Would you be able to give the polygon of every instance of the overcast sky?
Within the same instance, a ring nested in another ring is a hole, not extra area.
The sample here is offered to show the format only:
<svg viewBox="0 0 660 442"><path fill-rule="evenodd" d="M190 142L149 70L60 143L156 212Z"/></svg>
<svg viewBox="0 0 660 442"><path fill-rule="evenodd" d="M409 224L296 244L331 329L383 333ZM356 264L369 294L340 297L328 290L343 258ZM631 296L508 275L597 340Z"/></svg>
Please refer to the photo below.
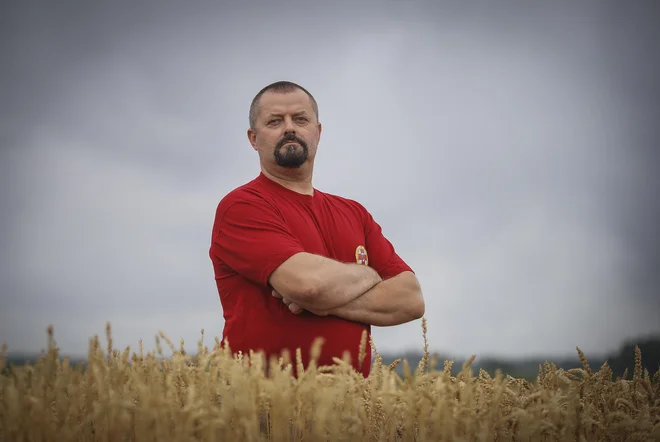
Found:
<svg viewBox="0 0 660 442"><path fill-rule="evenodd" d="M574 355L576 344L593 356L617 349L624 339L660 332L660 281L659 114L658 9L653 2L534 2L463 3L394 1L349 3L311 2L249 2L203 5L119 1L96 3L69 0L46 6L28 2L0 7L0 134L0 338L13 350L38 351L46 345L46 326L53 323L57 341L65 354L84 355L91 336L104 336L105 321L111 320L115 346L136 348L141 337L149 350L159 329L192 351L203 327L209 344L222 333L223 319L208 251L215 208L224 194L258 175L258 159L246 138L250 100L262 86L282 78L300 83L316 96L324 129L316 163L315 188L361 201L374 216L403 258L415 269L424 291L431 349L458 356ZM398 327L373 329L380 351L422 350L421 320Z"/></svg>

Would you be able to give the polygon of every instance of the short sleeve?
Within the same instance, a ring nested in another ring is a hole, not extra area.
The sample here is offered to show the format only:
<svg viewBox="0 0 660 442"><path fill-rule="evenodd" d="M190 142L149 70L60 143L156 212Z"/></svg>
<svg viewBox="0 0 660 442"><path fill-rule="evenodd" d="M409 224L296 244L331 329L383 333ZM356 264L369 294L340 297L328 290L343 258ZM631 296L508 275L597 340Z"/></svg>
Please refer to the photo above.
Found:
<svg viewBox="0 0 660 442"><path fill-rule="evenodd" d="M253 282L264 286L268 286L268 280L272 272L290 257L305 250L302 245L287 227L281 214L267 202L256 201L235 202L225 209L217 212L211 251L214 258L218 259L237 273Z"/></svg>
<svg viewBox="0 0 660 442"><path fill-rule="evenodd" d="M414 273L411 267L398 255L390 241L383 235L381 226L375 221L369 211L364 210L366 246L368 256L369 264L383 279L387 279L397 275L405 271L409 271Z"/></svg>

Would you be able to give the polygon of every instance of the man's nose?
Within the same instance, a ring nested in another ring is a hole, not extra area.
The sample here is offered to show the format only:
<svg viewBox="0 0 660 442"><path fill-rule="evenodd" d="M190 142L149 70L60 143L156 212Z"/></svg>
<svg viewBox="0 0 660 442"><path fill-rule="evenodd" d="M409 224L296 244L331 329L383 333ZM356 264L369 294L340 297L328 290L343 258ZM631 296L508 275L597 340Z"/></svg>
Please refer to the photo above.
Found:
<svg viewBox="0 0 660 442"><path fill-rule="evenodd" d="M295 133L295 127L293 123L292 119L286 118L284 122L284 129L285 133Z"/></svg>

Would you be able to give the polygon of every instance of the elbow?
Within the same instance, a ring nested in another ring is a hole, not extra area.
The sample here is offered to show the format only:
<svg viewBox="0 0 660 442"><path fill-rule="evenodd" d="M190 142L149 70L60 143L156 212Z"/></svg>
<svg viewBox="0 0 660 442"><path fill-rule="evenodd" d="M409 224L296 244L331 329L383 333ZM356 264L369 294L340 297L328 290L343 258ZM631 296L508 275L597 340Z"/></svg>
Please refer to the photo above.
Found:
<svg viewBox="0 0 660 442"><path fill-rule="evenodd" d="M420 319L424 317L425 315L425 304L423 300L421 300L419 306L416 311L415 314L415 319Z"/></svg>
<svg viewBox="0 0 660 442"><path fill-rule="evenodd" d="M425 316L425 303L421 288L419 281L415 278L413 283L411 287L411 294L409 297L409 313L411 320L415 320L420 319Z"/></svg>
<svg viewBox="0 0 660 442"><path fill-rule="evenodd" d="M414 297L414 301L410 303L410 312L411 320L415 320L420 319L425 316L425 303L422 295L423 294L419 293Z"/></svg>
<svg viewBox="0 0 660 442"><path fill-rule="evenodd" d="M425 303L420 283L414 274L410 274L408 289L409 290L408 303L408 312L411 321L421 319L425 314Z"/></svg>

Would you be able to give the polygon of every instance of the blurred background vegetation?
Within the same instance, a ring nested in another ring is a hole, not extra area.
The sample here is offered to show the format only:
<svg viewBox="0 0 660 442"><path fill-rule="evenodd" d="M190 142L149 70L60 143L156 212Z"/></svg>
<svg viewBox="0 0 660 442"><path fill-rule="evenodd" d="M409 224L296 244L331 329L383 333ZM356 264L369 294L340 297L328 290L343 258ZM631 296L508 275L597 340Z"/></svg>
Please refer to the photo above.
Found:
<svg viewBox="0 0 660 442"><path fill-rule="evenodd" d="M626 379L631 379L634 371L635 361L635 345L639 346L642 357L642 366L648 370L651 376L660 369L660 336L653 336L645 338L626 341L619 350L604 357L591 357L587 352L585 355L590 366L593 371L598 371L606 361L613 372L613 380L622 376L627 368ZM481 367L493 377L498 368L505 374L516 378L522 378L530 381L534 381L539 372L539 366L546 361L553 363L560 369L568 370L574 368L582 368L576 348L574 356L560 359L538 357L526 359L485 358L477 357L472 365L473 372L476 376ZM389 364L399 358L407 359L413 371L423 356L422 352L415 351L397 355L381 354L384 364ZM436 355L438 362L435 368L442 370L445 360L454 360L451 372L454 376L460 371L466 359L453 357L436 353L431 353ZM403 365L399 364L396 369L399 374L403 376Z"/></svg>
<svg viewBox="0 0 660 442"><path fill-rule="evenodd" d="M597 372L606 361L613 372L613 380L623 375L626 369L628 370L626 379L631 379L634 371L635 359L635 345L639 346L642 356L642 366L649 371L651 376L660 369L660 336L651 336L644 338L626 341L618 351L604 357L591 357L587 352L585 355L592 370ZM558 368L566 370L582 367L576 350L574 356L561 359L545 358L514 359L496 358L480 358L478 354L472 365L473 372L476 376L480 368L485 370L493 377L497 369L501 370L503 374L533 382L538 374L540 365L547 361L555 364ZM424 354L420 351L409 351L398 354L380 354L384 365L389 365L397 359L407 360L413 373ZM39 354L9 353L7 357L7 367L13 365L19 367L29 362L34 365L39 358ZM437 353L430 353L437 358L436 369L443 370L444 360L453 360L452 374L456 375L461 369L466 359ZM86 359L68 357L73 365L81 364L85 365ZM395 369L403 377L405 366L401 363Z"/></svg>

